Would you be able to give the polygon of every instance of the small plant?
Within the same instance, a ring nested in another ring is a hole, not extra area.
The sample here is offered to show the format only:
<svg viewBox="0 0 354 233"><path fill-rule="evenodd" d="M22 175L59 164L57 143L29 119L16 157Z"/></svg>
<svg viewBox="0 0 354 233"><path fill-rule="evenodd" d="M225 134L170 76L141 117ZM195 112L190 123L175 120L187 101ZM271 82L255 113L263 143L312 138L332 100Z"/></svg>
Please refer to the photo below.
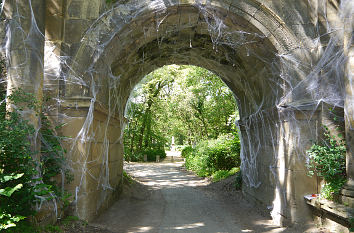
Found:
<svg viewBox="0 0 354 233"><path fill-rule="evenodd" d="M64 218L61 222L63 226L68 226L76 222L81 220L76 216L68 216Z"/></svg>
<svg viewBox="0 0 354 233"><path fill-rule="evenodd" d="M333 200L335 194L339 194L341 188L346 181L346 167L345 155L346 151L345 142L343 139L337 140L336 137L330 135L329 129L326 127L324 127L325 131L324 136L325 136L324 140L322 144L314 144L307 153L309 160L306 165L309 170L308 174L312 176L315 174L320 177L323 177L325 184L321 190L321 194L325 199Z"/></svg>
<svg viewBox="0 0 354 233"><path fill-rule="evenodd" d="M128 184L132 184L133 183L133 179L127 172L123 171L123 178L124 182L126 182Z"/></svg>
<svg viewBox="0 0 354 233"><path fill-rule="evenodd" d="M62 232L62 230L59 226L55 225L48 225L44 227L41 229L41 232L46 232L50 233L55 232Z"/></svg>
<svg viewBox="0 0 354 233"><path fill-rule="evenodd" d="M15 227L17 222L21 221L21 220L25 219L25 217L20 215L14 215L10 213L4 212L6 211L1 211L0 214L0 231L5 230L11 227ZM2 195L6 197L11 198L12 194L17 191L23 187L23 184L20 183L13 187L8 186L2 189L0 189L0 195ZM25 174L21 173L23 174L6 175L8 176L2 175L0 177L0 182L3 184L9 181L16 180L22 177Z"/></svg>
<svg viewBox="0 0 354 233"><path fill-rule="evenodd" d="M5 102L0 103L0 175L0 229L7 229L8 232L34 232L32 227L28 221L21 221L36 214L33 208L35 204L44 200L58 199L62 196L55 181L55 177L64 170L64 163L63 150L60 145L59 140L51 129L51 125L40 110L37 102L33 95L26 93L22 89L13 90L11 95L7 97L9 103L15 106L12 111L7 111ZM34 128L27 120L22 117L21 110L32 110L37 116L41 117L43 127L37 133ZM41 151L35 151L33 147L32 140L37 137L34 135L39 135L42 143ZM32 159L39 156L42 159Z"/></svg>
<svg viewBox="0 0 354 233"><path fill-rule="evenodd" d="M241 171L239 171L236 176L235 182L235 186L236 190L241 190L242 186L242 175Z"/></svg>
<svg viewBox="0 0 354 233"><path fill-rule="evenodd" d="M349 219L349 223L350 225L349 230L350 232L354 232L354 217L353 217Z"/></svg>
<svg viewBox="0 0 354 233"><path fill-rule="evenodd" d="M116 0L106 0L106 3L109 4L113 4L118 1Z"/></svg>

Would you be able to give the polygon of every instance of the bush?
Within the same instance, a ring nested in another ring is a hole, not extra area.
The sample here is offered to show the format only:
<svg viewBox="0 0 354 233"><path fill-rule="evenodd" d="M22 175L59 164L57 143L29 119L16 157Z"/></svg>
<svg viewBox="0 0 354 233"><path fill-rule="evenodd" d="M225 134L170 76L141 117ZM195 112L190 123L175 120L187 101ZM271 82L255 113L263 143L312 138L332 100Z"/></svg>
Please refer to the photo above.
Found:
<svg viewBox="0 0 354 233"><path fill-rule="evenodd" d="M306 165L309 170L309 175L311 176L315 174L320 177L323 177L325 184L321 191L322 196L327 199L333 200L333 194L339 194L341 188L346 181L346 157L345 159L346 150L345 141L342 139L338 141L335 137L331 136L327 127L325 127L325 141L321 144L314 144L307 153L309 160Z"/></svg>
<svg viewBox="0 0 354 233"><path fill-rule="evenodd" d="M32 158L33 154L29 137L35 133L33 126L21 118L20 114L16 111L10 112L6 112L5 107L2 107L0 126L0 155L1 159L0 176L1 183L0 184L0 205L0 229L5 229L16 226L17 222L18 222L26 217L34 214L32 207L36 199L35 195L41 195L41 189L50 190L50 187L39 187L40 180L33 180L34 177L39 176L36 167L38 166ZM15 95L9 96L9 100L16 104L17 100L23 96L15 92ZM34 104L32 100L29 104L32 108Z"/></svg>
<svg viewBox="0 0 354 233"><path fill-rule="evenodd" d="M207 160L207 166L214 172L220 170L229 170L235 167L240 167L240 141L236 137L228 135L220 137L210 145L206 151L208 159Z"/></svg>
<svg viewBox="0 0 354 233"><path fill-rule="evenodd" d="M166 154L164 149L148 149L142 152L142 153L147 155L147 159L148 161L152 161L152 162L156 161L156 157L159 156L160 156L160 159L162 159L166 158Z"/></svg>
<svg viewBox="0 0 354 233"><path fill-rule="evenodd" d="M45 139L48 147L42 146L42 150L43 156L41 161L37 161L33 159L37 152L33 151L30 138L34 138L35 130L33 126L27 121L23 119L18 111L23 106L37 112L39 116L43 114L37 111L37 104L33 96L20 90L14 90L12 95L8 96L9 102L17 106L17 110L10 112L6 110L4 101L0 107L0 158L1 156L0 168L0 230L16 227L13 231L20 232L26 232L28 228L28 223L20 221L35 214L33 206L42 199L49 199L60 195L55 187L55 183L52 178L62 171L63 161L63 152L57 139L54 139L49 123L42 117L43 128L39 132L41 139Z"/></svg>
<svg viewBox="0 0 354 233"><path fill-rule="evenodd" d="M183 148L181 152L181 156L184 158L188 157L188 156L194 152L194 148L193 150L192 146L187 146Z"/></svg>
<svg viewBox="0 0 354 233"><path fill-rule="evenodd" d="M186 168L195 172L199 176L209 176L215 173L218 173L221 177L228 173L232 169L240 166L240 142L237 134L230 135L225 135L219 136L219 138L215 140L207 140L199 142L194 149L190 146L186 147L182 151L182 157L186 158L185 164ZM224 172L218 172L218 171L226 171Z"/></svg>
<svg viewBox="0 0 354 233"><path fill-rule="evenodd" d="M166 154L164 149L147 149L137 153L129 154L126 153L125 156L126 159L129 158L129 161L136 162L143 161L144 159L144 155L147 155L147 160L152 162L155 161L156 161L156 156L160 155L160 159L162 159L166 158Z"/></svg>

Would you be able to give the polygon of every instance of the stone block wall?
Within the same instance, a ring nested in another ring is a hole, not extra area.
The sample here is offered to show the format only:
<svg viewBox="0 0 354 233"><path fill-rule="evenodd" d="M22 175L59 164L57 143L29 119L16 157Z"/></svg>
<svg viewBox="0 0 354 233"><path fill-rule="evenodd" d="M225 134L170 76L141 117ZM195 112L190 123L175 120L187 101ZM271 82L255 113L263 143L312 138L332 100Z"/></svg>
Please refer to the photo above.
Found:
<svg viewBox="0 0 354 233"><path fill-rule="evenodd" d="M65 141L65 145L67 152L66 156L74 178L73 182L65 186L69 193L73 194L72 198L75 209L75 213L82 219L90 220L96 216L103 210L107 208L120 194L122 187L123 157L123 146L120 139L121 135L121 130L120 121L114 116L108 116L108 110L96 103L91 105L91 101L86 99L71 99L62 103L60 107L59 115L63 114L66 116L57 120L63 125L59 131L60 135L67 137Z"/></svg>

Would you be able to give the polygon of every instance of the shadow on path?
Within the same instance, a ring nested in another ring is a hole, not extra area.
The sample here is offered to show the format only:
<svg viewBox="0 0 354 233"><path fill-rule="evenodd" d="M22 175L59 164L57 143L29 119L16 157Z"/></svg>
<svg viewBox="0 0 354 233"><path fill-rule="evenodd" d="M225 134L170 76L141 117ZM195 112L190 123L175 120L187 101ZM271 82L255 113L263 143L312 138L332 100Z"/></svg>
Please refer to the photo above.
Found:
<svg viewBox="0 0 354 233"><path fill-rule="evenodd" d="M183 169L183 162L177 163L133 163L125 164L124 169L137 181L129 186L125 187L122 198L96 220L93 225L107 230L107 232L197 232L205 233L212 232L263 232L268 233L285 232L322 232L315 230L309 231L282 228L272 225L270 217L262 215L248 203L242 199L242 194L238 191L230 189L225 190L219 185L212 184L206 179L198 177Z"/></svg>

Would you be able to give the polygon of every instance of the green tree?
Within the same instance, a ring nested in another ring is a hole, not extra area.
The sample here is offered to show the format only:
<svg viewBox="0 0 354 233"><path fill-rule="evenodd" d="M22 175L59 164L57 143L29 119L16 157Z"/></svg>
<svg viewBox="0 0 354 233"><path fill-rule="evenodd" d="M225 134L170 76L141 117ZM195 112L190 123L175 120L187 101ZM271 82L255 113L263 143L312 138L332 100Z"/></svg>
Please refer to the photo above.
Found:
<svg viewBox="0 0 354 233"><path fill-rule="evenodd" d="M232 124L236 115L236 107L234 97L228 87L213 73L200 67L171 65L163 67L149 74L143 80L135 89L131 96L130 107L128 111L129 124L126 129L124 137L125 141L125 152L128 157L150 148L163 148L173 135L176 139L177 144L192 144L204 139L212 138L216 139L220 134L226 134L232 132Z"/></svg>

